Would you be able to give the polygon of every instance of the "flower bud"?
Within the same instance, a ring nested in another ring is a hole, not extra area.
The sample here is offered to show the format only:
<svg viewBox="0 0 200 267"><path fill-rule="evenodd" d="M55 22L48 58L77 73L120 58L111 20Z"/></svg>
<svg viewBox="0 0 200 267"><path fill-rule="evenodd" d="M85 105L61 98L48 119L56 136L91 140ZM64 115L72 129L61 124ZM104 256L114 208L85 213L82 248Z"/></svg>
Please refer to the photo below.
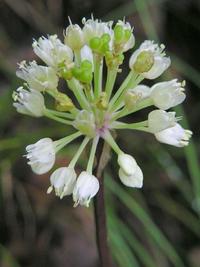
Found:
<svg viewBox="0 0 200 267"><path fill-rule="evenodd" d="M19 113L26 114L32 116L39 117L43 116L43 113L45 108L44 99L43 95L39 92L35 90L29 88L28 87L26 91L23 87L19 87L13 94L13 98L15 102L16 101L13 105L17 110Z"/></svg>
<svg viewBox="0 0 200 267"><path fill-rule="evenodd" d="M137 104L141 99L141 95L134 92L135 91L128 90L125 96L124 100L126 108L129 110L133 109L133 107L137 105Z"/></svg>
<svg viewBox="0 0 200 267"><path fill-rule="evenodd" d="M106 110L108 106L108 98L106 92L102 92L96 104L97 108L101 110Z"/></svg>
<svg viewBox="0 0 200 267"><path fill-rule="evenodd" d="M43 174L49 171L53 166L55 162L55 153L56 155L54 144L51 138L43 138L34 144L28 145L26 148L27 153L26 158L29 160L28 163L31 167L34 173L35 172L37 174Z"/></svg>
<svg viewBox="0 0 200 267"><path fill-rule="evenodd" d="M56 106L56 110L61 111L70 111L73 107L74 109L74 105L72 101L66 94L59 92L57 93L56 93L55 97L56 103L55 108Z"/></svg>
<svg viewBox="0 0 200 267"><path fill-rule="evenodd" d="M81 205L88 207L89 207L89 203L92 197L94 197L97 193L99 189L99 182L97 178L91 174L85 171L83 171L79 176L75 185L73 192L73 199L75 203L74 205L75 207L80 204Z"/></svg>
<svg viewBox="0 0 200 267"><path fill-rule="evenodd" d="M137 163L134 158L130 155L123 153L122 153L118 155L118 163L121 168L126 175L132 175L134 174L137 167Z"/></svg>
<svg viewBox="0 0 200 267"><path fill-rule="evenodd" d="M75 121L74 122L74 127L78 129L81 132L86 135L90 137L94 137L96 132L94 131L96 130L95 123L95 119L94 114L86 110L81 110L76 117Z"/></svg>
<svg viewBox="0 0 200 267"><path fill-rule="evenodd" d="M180 124L176 123L175 126L166 129L155 134L156 139L160 142L178 147L183 147L188 145L189 143L189 139L191 138L192 134L193 133L189 130L186 130L182 128Z"/></svg>
<svg viewBox="0 0 200 267"><path fill-rule="evenodd" d="M185 100L186 94L185 96L183 85L179 82L177 82L177 79L173 79L173 80L166 82L161 82L154 85L151 89L151 97L153 101L155 106L161 109L167 110L168 109L177 105L181 103Z"/></svg>
<svg viewBox="0 0 200 267"><path fill-rule="evenodd" d="M151 112L150 112L148 116L148 126L149 130L153 133L156 133L161 131L167 128L173 127L176 123L177 120L175 116L176 113L174 112L168 112L161 110L155 110Z"/></svg>
<svg viewBox="0 0 200 267"><path fill-rule="evenodd" d="M64 196L72 194L75 184L77 175L76 174L74 169L69 167L63 167L59 168L52 173L50 177L51 186L48 188L47 193L51 193L52 190L55 189L55 194L61 198L65 197Z"/></svg>
<svg viewBox="0 0 200 267"><path fill-rule="evenodd" d="M79 26L80 25L75 24L75 25L72 24L68 26L65 33L65 41L64 39L65 44L69 46L69 47L75 51L78 50L80 50L84 45L85 44L84 37L82 30Z"/></svg>
<svg viewBox="0 0 200 267"><path fill-rule="evenodd" d="M130 187L141 188L143 185L143 174L139 166L137 166L135 170L134 174L130 175L128 175L124 172L122 168L119 169L119 177L122 183L127 186Z"/></svg>

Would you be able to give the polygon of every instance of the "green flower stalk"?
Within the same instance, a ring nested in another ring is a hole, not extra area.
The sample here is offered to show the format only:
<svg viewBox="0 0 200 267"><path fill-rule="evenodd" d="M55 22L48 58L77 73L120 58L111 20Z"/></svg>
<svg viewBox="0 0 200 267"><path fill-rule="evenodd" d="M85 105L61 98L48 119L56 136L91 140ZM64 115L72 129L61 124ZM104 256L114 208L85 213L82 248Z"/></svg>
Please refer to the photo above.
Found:
<svg viewBox="0 0 200 267"><path fill-rule="evenodd" d="M157 141L179 147L188 145L192 132L182 128L178 122L181 118L177 118L175 113L167 110L183 102L185 98L184 83L179 82L175 79L170 81L156 83L151 88L145 85L146 78L152 80L157 78L169 67L171 62L164 52L165 46L156 44L152 41L146 40L137 49L133 49L135 42L133 29L128 22L119 20L115 25L113 21L107 22L102 22L93 18L82 20L83 27L71 23L64 32L64 43L55 35L40 38L33 41L33 49L35 53L45 64L39 65L34 61L27 64L24 60L19 64L18 77L24 80L24 85L18 88L13 94L14 106L19 113L37 117L45 116L56 121L73 127L75 133L55 141L48 137L43 138L34 144L26 147L28 163L34 172L40 174L50 171L54 164L58 152L80 136L83 140L68 166L63 166L54 171L50 177L50 186L46 192L51 193L54 189L56 196L61 198L72 195L74 202L74 206L81 205L88 207L91 199L96 195L100 187L99 181L93 173L95 158L100 139L104 140L118 156L119 172L119 178L124 185L135 188L141 188L143 184L143 173L135 159L131 156L122 151L113 137L113 131L119 129L127 129L147 132L154 135ZM116 77L121 73L125 54L129 50L133 50L129 62L130 72L119 88L115 88ZM142 122L123 123L123 117L151 106L157 108L150 112ZM86 169L78 177L74 169L81 155L87 145L91 145L90 153ZM48 93L54 100L54 106L46 108L45 103L45 97ZM58 86L60 78L66 81L66 91L61 93ZM103 81L103 68L107 74L105 85ZM74 96L70 98L70 90Z"/></svg>

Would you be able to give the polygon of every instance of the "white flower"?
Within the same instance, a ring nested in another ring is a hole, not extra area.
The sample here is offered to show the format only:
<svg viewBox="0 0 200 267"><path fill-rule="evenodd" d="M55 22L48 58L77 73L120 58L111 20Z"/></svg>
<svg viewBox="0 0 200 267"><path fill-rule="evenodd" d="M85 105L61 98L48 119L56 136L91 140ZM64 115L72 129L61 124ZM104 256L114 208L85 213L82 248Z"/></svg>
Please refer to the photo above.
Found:
<svg viewBox="0 0 200 267"><path fill-rule="evenodd" d="M169 128L175 126L177 120L179 120L180 119L175 117L176 113L174 112L167 112L163 110L155 110L151 112L150 112L148 116L148 126L149 130L153 133L156 133L161 131L167 128Z"/></svg>
<svg viewBox="0 0 200 267"><path fill-rule="evenodd" d="M139 166L137 165L133 174L129 175L128 175L124 172L122 168L119 169L119 177L122 183L127 186L132 187L141 188L143 185L143 174Z"/></svg>
<svg viewBox="0 0 200 267"><path fill-rule="evenodd" d="M123 39L120 45L122 49L121 48L121 52L125 52L134 47L135 43L135 38L132 32L133 30L129 22L121 21L123 20L118 20L118 21L115 27L117 26L121 26L124 32L130 32L130 37L129 35L128 41L125 35L124 37L126 38L123 38L124 40Z"/></svg>
<svg viewBox="0 0 200 267"><path fill-rule="evenodd" d="M90 40L95 37L102 37L103 34L107 34L112 35L111 24L113 22L107 22L109 23L99 21L98 19L94 20L93 16L92 18L87 20L84 18L83 17L82 23L84 24L83 31L85 41L89 44Z"/></svg>
<svg viewBox="0 0 200 267"><path fill-rule="evenodd" d="M20 78L24 80L28 83L29 87L35 90L41 91L50 90L56 90L57 88L58 82L58 78L53 68L39 65L34 61L30 62L28 66L25 61L22 61L19 65L19 69L16 73L16 75Z"/></svg>
<svg viewBox="0 0 200 267"><path fill-rule="evenodd" d="M137 163L133 157L131 155L123 153L120 153L118 156L118 163L121 168L126 175L132 175L134 174L137 167Z"/></svg>
<svg viewBox="0 0 200 267"><path fill-rule="evenodd" d="M78 204L83 205L87 207L89 206L89 203L92 197L94 197L97 193L99 189L99 183L98 179L94 176L85 171L83 171L79 176L75 185L73 193L73 199L76 207Z"/></svg>
<svg viewBox="0 0 200 267"><path fill-rule="evenodd" d="M141 45L132 55L129 61L129 64L130 68L141 74L144 78L150 79L154 79L158 77L169 67L170 63L171 63L170 58L166 57L164 51L163 53L164 47L162 44L160 47L152 41L146 40Z"/></svg>
<svg viewBox="0 0 200 267"><path fill-rule="evenodd" d="M63 44L57 37L57 35L52 35L47 38L43 37L40 37L38 41L34 41L33 44L33 49L36 55L42 59L49 66L57 68L60 64L64 63L65 64L70 64L73 60L73 53L71 49L71 48L66 45Z"/></svg>
<svg viewBox="0 0 200 267"><path fill-rule="evenodd" d="M64 196L72 194L75 184L77 175L76 174L74 169L69 167L63 167L59 168L52 173L50 177L51 186L48 188L47 193L51 193L52 190L55 189L55 194L61 198L65 197Z"/></svg>
<svg viewBox="0 0 200 267"><path fill-rule="evenodd" d="M159 142L164 143L178 147L183 147L188 145L189 143L189 139L191 138L192 134L193 133L189 130L186 130L181 127L180 124L176 123L175 126L164 130L157 133L155 135L156 138Z"/></svg>
<svg viewBox="0 0 200 267"><path fill-rule="evenodd" d="M176 80L178 79L173 79L173 80L165 82L161 82L154 85L151 89L151 97L153 101L155 106L161 109L166 110L179 104L183 102L184 101L186 96L184 92L183 84L182 84Z"/></svg>
<svg viewBox="0 0 200 267"><path fill-rule="evenodd" d="M39 92L35 90L28 88L26 91L23 87L19 87L13 94L13 98L15 102L16 101L13 105L17 110L20 113L29 115L37 117L43 116L43 112L45 108L44 99L43 95Z"/></svg>
<svg viewBox="0 0 200 267"><path fill-rule="evenodd" d="M84 45L80 51L81 61L87 60L91 62L92 64L92 69L93 67L93 55L92 51L90 47L86 45Z"/></svg>
<svg viewBox="0 0 200 267"><path fill-rule="evenodd" d="M80 50L85 43L83 32L79 25L75 24L76 25L71 24L66 28L65 37L65 44L67 44L72 49L76 51L76 50Z"/></svg>
<svg viewBox="0 0 200 267"><path fill-rule="evenodd" d="M28 163L31 167L34 173L35 172L37 174L43 174L49 171L53 166L55 162L55 148L52 139L48 138L43 138L34 144L28 145L26 148L27 153L26 158L29 160Z"/></svg>

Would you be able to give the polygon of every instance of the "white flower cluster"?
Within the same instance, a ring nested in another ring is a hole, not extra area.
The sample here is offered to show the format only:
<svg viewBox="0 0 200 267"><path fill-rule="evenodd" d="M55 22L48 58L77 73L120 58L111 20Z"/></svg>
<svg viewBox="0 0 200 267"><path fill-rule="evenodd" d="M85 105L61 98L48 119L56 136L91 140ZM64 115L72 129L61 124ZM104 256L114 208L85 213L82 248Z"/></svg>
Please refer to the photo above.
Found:
<svg viewBox="0 0 200 267"><path fill-rule="evenodd" d="M35 117L44 116L61 123L72 126L76 131L72 134L55 141L47 137L26 147L28 163L36 174L43 174L51 170L55 163L57 152L80 136L84 136L83 140L68 166L58 168L50 175L50 186L47 191L48 194L54 190L56 195L62 198L68 195L72 195L76 206L80 204L88 207L90 201L97 193L99 189L99 181L93 174L95 154L100 138L104 139L118 155L119 173L119 178L124 185L131 187L141 188L143 184L143 174L135 159L121 150L111 134L114 129L130 129L148 132L154 135L157 141L179 147L188 145L192 132L182 128L178 122L181 118L176 116L175 112L167 110L183 102L185 98L184 82L180 83L176 78L170 81L155 83L152 88L140 83L145 79L157 79L171 64L170 58L165 56L164 45L157 45L152 41L147 40L142 43L139 48L134 50L129 60L130 72L119 88L114 90L115 82L117 75L121 71L120 66L123 62L125 52L133 48L135 44L133 29L128 22L119 20L115 25L112 21L108 22L102 22L92 17L91 19L82 19L83 27L71 23L64 32L64 43L55 35L40 38L32 43L35 54L47 65L39 65L34 61L27 64L26 61L22 61L16 74L24 81L24 85L18 88L13 94L14 106L18 112ZM157 108L149 113L147 120L133 123L124 123L120 119L128 115L153 105ZM77 176L75 169L77 162L85 148L91 142L91 148L86 169ZM50 94L54 101L54 107L50 109L45 106L45 94ZM59 91L59 79L65 80L68 89L64 93ZM103 67L107 68L106 84L103 84ZM74 97L70 97L73 93Z"/></svg>

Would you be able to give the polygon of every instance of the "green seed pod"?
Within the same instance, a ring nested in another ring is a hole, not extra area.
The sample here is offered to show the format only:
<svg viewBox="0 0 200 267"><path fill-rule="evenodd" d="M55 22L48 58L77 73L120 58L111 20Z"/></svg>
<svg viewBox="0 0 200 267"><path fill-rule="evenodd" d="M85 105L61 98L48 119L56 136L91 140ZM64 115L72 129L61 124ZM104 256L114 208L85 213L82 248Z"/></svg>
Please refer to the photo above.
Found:
<svg viewBox="0 0 200 267"><path fill-rule="evenodd" d="M100 47L101 41L101 39L97 37L95 37L90 40L89 45L92 50L96 50Z"/></svg>
<svg viewBox="0 0 200 267"><path fill-rule="evenodd" d="M114 29L114 34L115 42L117 43L121 43L123 41L124 37L124 30L122 26L120 25L116 25Z"/></svg>

